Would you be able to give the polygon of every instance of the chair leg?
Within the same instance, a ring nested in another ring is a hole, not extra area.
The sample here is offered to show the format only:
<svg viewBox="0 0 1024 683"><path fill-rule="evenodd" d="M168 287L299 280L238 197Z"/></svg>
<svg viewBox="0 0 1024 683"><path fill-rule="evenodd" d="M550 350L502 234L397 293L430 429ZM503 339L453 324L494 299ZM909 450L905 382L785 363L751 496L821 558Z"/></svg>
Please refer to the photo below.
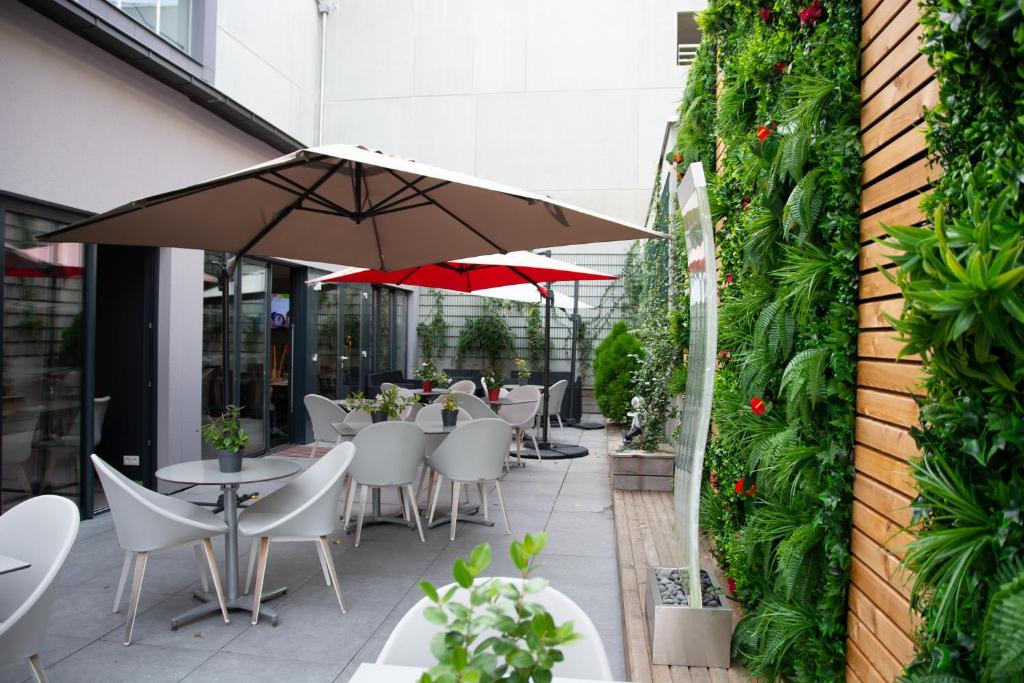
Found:
<svg viewBox="0 0 1024 683"><path fill-rule="evenodd" d="M521 465L521 450L523 438L523 431L521 427L516 427L516 457L517 465Z"/></svg>
<svg viewBox="0 0 1024 683"><path fill-rule="evenodd" d="M317 553L321 566L326 586L331 586L331 579L323 546L317 543Z"/></svg>
<svg viewBox="0 0 1024 683"><path fill-rule="evenodd" d="M203 554L199 543L193 545L196 564L201 583L202 589L204 593L209 593L209 584L206 570L204 566Z"/></svg>
<svg viewBox="0 0 1024 683"><path fill-rule="evenodd" d="M343 599L340 585L326 536L319 536L319 546L322 557L326 558L326 563L330 576L330 581L334 587L341 611L344 615L348 612Z"/></svg>
<svg viewBox="0 0 1024 683"><path fill-rule="evenodd" d="M30 498L33 495L33 491L31 483L27 475L24 465L19 465L16 470L17 477L19 481L19 485Z"/></svg>
<svg viewBox="0 0 1024 683"><path fill-rule="evenodd" d="M126 583L131 561L135 554L131 551L126 551L124 560L118 585L115 596L112 613L118 613L124 589Z"/></svg>
<svg viewBox="0 0 1024 683"><path fill-rule="evenodd" d="M354 546L358 548L361 538L361 531L365 514L366 500L369 487L366 485L362 485L360 491L361 495L360 510L358 517L356 532L356 536Z"/></svg>
<svg viewBox="0 0 1024 683"><path fill-rule="evenodd" d="M489 522L488 501L487 485L482 482L478 484L478 489L480 496L484 520Z"/></svg>
<svg viewBox="0 0 1024 683"><path fill-rule="evenodd" d="M347 528L351 513L351 509L355 493L355 482L351 475L347 475L346 495L343 519L343 527Z"/></svg>
<svg viewBox="0 0 1024 683"><path fill-rule="evenodd" d="M511 535L511 530L506 509L504 505L503 498L500 487L500 482L495 479L495 488L499 503L500 508L503 516L507 532L507 534Z"/></svg>
<svg viewBox="0 0 1024 683"><path fill-rule="evenodd" d="M31 669L33 676L34 683L47 683L48 680L42 663L38 654L38 653L28 656L28 663Z"/></svg>
<svg viewBox="0 0 1024 683"><path fill-rule="evenodd" d="M564 425L562 420L560 414L556 414L556 417L558 421L560 429L564 429Z"/></svg>
<svg viewBox="0 0 1024 683"><path fill-rule="evenodd" d="M311 449L310 453L308 457L310 460L314 458L316 453L318 449L318 442L315 441Z"/></svg>
<svg viewBox="0 0 1024 683"><path fill-rule="evenodd" d="M143 579L148 555L147 551L137 552L135 563L132 590L130 598L128 615L126 625L125 637L123 645L128 646L131 644L132 633L137 612Z"/></svg>
<svg viewBox="0 0 1024 683"><path fill-rule="evenodd" d="M529 436L533 442L534 446L535 454L539 462L542 460L539 450L538 444L535 435L531 433Z"/></svg>
<svg viewBox="0 0 1024 683"><path fill-rule="evenodd" d="M457 481L453 481L452 504L451 519L450 540L454 541L456 532L456 528L460 493L461 483Z"/></svg>
<svg viewBox="0 0 1024 683"><path fill-rule="evenodd" d="M248 594L251 588L253 573L258 555L259 543L259 538L253 538L249 556L249 560L244 591L244 593Z"/></svg>
<svg viewBox="0 0 1024 683"><path fill-rule="evenodd" d="M215 592L220 606L224 623L229 623L229 617L224 597L223 590L211 539L207 537L203 539L202 544L206 557L213 583Z"/></svg>
<svg viewBox="0 0 1024 683"><path fill-rule="evenodd" d="M407 493L409 500L409 507L415 510L413 514L421 542L426 543L419 512L415 508L414 492L411 483L405 486L405 492ZM400 493L402 490L400 487Z"/></svg>
<svg viewBox="0 0 1024 683"><path fill-rule="evenodd" d="M443 480L443 476L438 473L435 488L432 496L428 519L428 526L430 526L433 522L436 506L438 501Z"/></svg>
<svg viewBox="0 0 1024 683"><path fill-rule="evenodd" d="M269 537L261 537L259 540L259 554L255 587L253 593L251 624L256 625L258 621L260 606L269 550Z"/></svg>

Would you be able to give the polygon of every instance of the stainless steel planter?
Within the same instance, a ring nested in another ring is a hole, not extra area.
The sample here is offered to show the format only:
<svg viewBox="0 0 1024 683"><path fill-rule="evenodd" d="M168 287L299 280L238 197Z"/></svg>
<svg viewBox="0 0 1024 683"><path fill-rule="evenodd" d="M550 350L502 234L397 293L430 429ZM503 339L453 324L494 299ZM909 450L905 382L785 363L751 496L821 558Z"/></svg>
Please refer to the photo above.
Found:
<svg viewBox="0 0 1024 683"><path fill-rule="evenodd" d="M730 651L732 631L732 609L726 605L719 607L694 607L665 604L662 600L654 567L648 567L647 572L646 609L653 664L728 668L730 664ZM720 590L712 575L708 572L714 586Z"/></svg>

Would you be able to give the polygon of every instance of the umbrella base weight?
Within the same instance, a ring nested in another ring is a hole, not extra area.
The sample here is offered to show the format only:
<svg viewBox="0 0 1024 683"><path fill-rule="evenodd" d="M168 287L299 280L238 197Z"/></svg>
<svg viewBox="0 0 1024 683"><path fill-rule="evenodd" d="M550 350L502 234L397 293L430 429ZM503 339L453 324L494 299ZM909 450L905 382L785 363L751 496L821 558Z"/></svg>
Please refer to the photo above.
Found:
<svg viewBox="0 0 1024 683"><path fill-rule="evenodd" d="M566 459L583 457L589 454L588 449L584 447L573 444L541 441L537 444L541 461L551 459ZM521 458L526 459L538 460L538 458L532 447L532 443L528 445L525 443L521 451ZM515 457L515 450L510 453Z"/></svg>

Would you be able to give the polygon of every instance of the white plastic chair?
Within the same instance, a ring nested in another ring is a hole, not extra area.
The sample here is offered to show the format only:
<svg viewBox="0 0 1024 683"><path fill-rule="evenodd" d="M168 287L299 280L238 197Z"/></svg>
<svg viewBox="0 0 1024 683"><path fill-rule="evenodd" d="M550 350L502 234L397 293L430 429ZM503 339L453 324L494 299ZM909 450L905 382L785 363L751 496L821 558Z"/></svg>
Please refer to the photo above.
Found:
<svg viewBox="0 0 1024 683"><path fill-rule="evenodd" d="M349 469L353 482L361 487L361 498L354 546L359 547L368 491L372 488L379 489L389 487L397 488L404 503L406 518L414 517L421 542L425 540L413 489L418 467L423 460L425 443L423 431L415 423L395 421L376 424L366 428L355 437L356 455Z"/></svg>
<svg viewBox="0 0 1024 683"><path fill-rule="evenodd" d="M315 394L309 394L304 397L304 403L312 425L314 441L309 457L313 458L321 445L331 448L339 442L341 437L333 427L334 423L343 422L347 415L346 411L340 406L326 397Z"/></svg>
<svg viewBox="0 0 1024 683"><path fill-rule="evenodd" d="M44 446L49 450L43 477L45 482L54 482L54 472L58 467L58 458L72 458L77 463L81 437L81 411L77 410L67 433L45 441ZM111 396L94 398L93 419L93 443L87 447L88 451L92 452L96 445L101 443L105 417L111 401Z"/></svg>
<svg viewBox="0 0 1024 683"><path fill-rule="evenodd" d="M525 428L532 425L540 407L541 393L538 388L531 386L521 386L512 390L508 396L509 404L500 406L498 416L510 424L515 430L515 434L517 461L521 460L521 447ZM533 441L536 455L539 461L541 458L536 439L532 433L525 432Z"/></svg>
<svg viewBox="0 0 1024 683"><path fill-rule="evenodd" d="M94 454L90 457L101 480L110 508L119 545L135 557L134 573L123 645L130 646L148 555L153 552L201 542L212 578L215 591L225 624L229 619L211 538L227 533L228 529L223 520L212 512L186 501L162 495L136 484ZM120 592L126 579L129 557L127 555L122 570Z"/></svg>
<svg viewBox="0 0 1024 683"><path fill-rule="evenodd" d="M453 397L462 409L468 412L473 419L478 419L482 418L486 419L495 417L495 412L491 409L489 405L474 395L460 392L454 392ZM434 400L434 404L442 404L446 396L441 396Z"/></svg>
<svg viewBox="0 0 1024 683"><path fill-rule="evenodd" d="M4 416L3 421L2 453L4 470L12 466L18 479L19 485L25 492L27 497L31 497L33 492L31 482L25 465L31 457L39 420L42 410L41 406L31 406Z"/></svg>
<svg viewBox="0 0 1024 683"><path fill-rule="evenodd" d="M599 633L591 620L580 606L556 589L549 586L538 593L529 595L528 602L539 603L549 612L556 623L573 622L574 629L583 639L561 648L565 660L554 665L551 672L557 678L613 681L610 664ZM377 659L376 664L419 667L429 667L436 664L436 658L431 652L431 644L434 636L447 628L430 622L424 617L424 611L434 604L425 596L405 614L388 637ZM468 606L468 592L459 588L453 599ZM522 587L523 579L500 577L501 581ZM495 634L486 630L476 641L480 642ZM437 590L442 595L458 584L450 584ZM491 578L476 578L477 582L489 581Z"/></svg>
<svg viewBox="0 0 1024 683"><path fill-rule="evenodd" d="M461 380L454 383L447 389L451 392L460 392L470 394L474 394L476 388L475 381L466 379L468 380Z"/></svg>
<svg viewBox="0 0 1024 683"><path fill-rule="evenodd" d="M258 621L261 598L271 541L304 541L317 543L318 552L326 583L333 586L342 614L347 612L327 538L337 527L337 512L344 476L352 461L357 447L352 443L348 442L336 446L305 471L286 485L247 507L239 519L239 532L253 538L254 547L251 553L246 582L246 593L249 587L257 554L258 560L251 621L254 626Z"/></svg>
<svg viewBox="0 0 1024 683"><path fill-rule="evenodd" d="M445 477L452 482L452 502L450 540L455 539L461 484L476 484L480 495L484 519L488 521L488 508L487 493L489 483L494 483L507 533L512 534L504 504L499 481L504 471L504 464L513 437L512 428L502 418L492 418L474 420L458 427L443 441L429 457L427 463L438 474L430 505L428 526L432 523L437 502Z"/></svg>
<svg viewBox="0 0 1024 683"><path fill-rule="evenodd" d="M560 414L565 392L568 386L568 380L561 380L549 386L548 411L546 417L549 427L551 426L551 418L553 417L557 419L560 428L565 428L561 419Z"/></svg>
<svg viewBox="0 0 1024 683"><path fill-rule="evenodd" d="M79 527L79 511L68 499L57 496L43 495L22 502L0 516L0 552L28 563L30 567L3 576L0 594L0 666L19 661L27 660L36 683L44 683L47 679L39 654L45 640L47 627L57 590L56 579L75 541Z"/></svg>

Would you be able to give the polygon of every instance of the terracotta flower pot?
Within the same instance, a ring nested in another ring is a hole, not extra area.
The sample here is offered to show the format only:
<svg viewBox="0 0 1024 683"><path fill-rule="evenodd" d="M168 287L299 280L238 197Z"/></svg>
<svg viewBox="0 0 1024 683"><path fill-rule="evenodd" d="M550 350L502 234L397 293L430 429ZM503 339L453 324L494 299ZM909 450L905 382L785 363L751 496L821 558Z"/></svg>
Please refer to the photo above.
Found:
<svg viewBox="0 0 1024 683"><path fill-rule="evenodd" d="M493 401L498 401L500 396L500 388L490 388L488 391L488 400Z"/></svg>
<svg viewBox="0 0 1024 683"><path fill-rule="evenodd" d="M422 389L423 393L432 393L432 382L423 380L422 385Z"/></svg>

